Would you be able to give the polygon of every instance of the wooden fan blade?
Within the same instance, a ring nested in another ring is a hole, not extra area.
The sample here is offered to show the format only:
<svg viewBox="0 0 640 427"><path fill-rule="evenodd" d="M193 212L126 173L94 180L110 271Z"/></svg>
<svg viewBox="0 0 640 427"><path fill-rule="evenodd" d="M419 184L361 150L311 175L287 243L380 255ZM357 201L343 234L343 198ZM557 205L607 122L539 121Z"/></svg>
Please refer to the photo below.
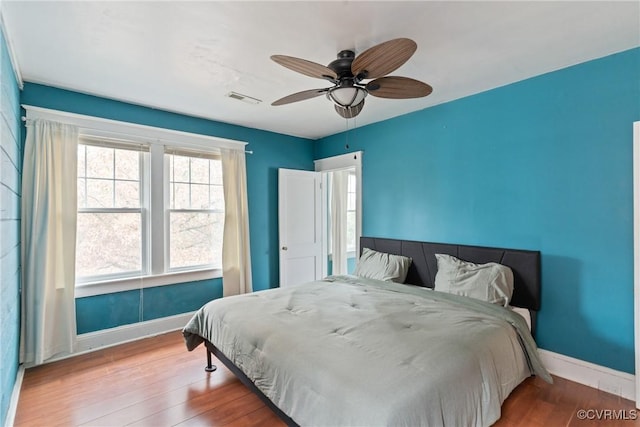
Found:
<svg viewBox="0 0 640 427"><path fill-rule="evenodd" d="M373 80L365 86L369 94L376 97L385 98L399 99L416 98L428 96L433 90L431 86L427 84L417 80L405 77L384 77Z"/></svg>
<svg viewBox="0 0 640 427"><path fill-rule="evenodd" d="M298 58L282 55L274 55L270 58L275 62L283 66L292 70L311 77L335 81L337 78L337 74L329 68L320 64L310 61Z"/></svg>
<svg viewBox="0 0 640 427"><path fill-rule="evenodd" d="M325 93L330 89L325 88L323 89L315 89L298 92L284 97L278 100L274 101L271 105L276 106L287 104L304 100L316 97L321 95Z"/></svg>
<svg viewBox="0 0 640 427"><path fill-rule="evenodd" d="M384 76L394 71L406 62L413 54L417 50L417 45L413 40L406 38L398 38L379 44L368 49L356 57L352 63L351 69L354 77L364 73L364 78L372 79Z"/></svg>
<svg viewBox="0 0 640 427"><path fill-rule="evenodd" d="M360 103L352 107L344 107L334 104L335 109L338 113L338 114L347 119L352 118L356 116L362 111L364 104L364 98Z"/></svg>

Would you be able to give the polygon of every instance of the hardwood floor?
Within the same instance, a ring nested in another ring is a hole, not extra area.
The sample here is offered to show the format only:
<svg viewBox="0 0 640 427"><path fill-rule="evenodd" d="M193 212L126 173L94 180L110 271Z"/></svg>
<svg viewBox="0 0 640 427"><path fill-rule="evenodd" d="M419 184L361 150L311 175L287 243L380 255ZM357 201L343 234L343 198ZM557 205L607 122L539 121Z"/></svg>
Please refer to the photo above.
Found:
<svg viewBox="0 0 640 427"><path fill-rule="evenodd" d="M280 426L284 425L258 398L243 385L219 362L217 372L209 374L204 371L205 353L202 347L187 353L180 332L175 332L106 349L27 370L24 378L14 426L175 426ZM499 427L516 426L640 426L640 421L611 419L634 417L635 411L633 402L556 377L555 384L549 385L536 378L530 378L518 387L504 403L502 417L495 425ZM602 418L582 420L578 419L579 409L584 409L590 418Z"/></svg>

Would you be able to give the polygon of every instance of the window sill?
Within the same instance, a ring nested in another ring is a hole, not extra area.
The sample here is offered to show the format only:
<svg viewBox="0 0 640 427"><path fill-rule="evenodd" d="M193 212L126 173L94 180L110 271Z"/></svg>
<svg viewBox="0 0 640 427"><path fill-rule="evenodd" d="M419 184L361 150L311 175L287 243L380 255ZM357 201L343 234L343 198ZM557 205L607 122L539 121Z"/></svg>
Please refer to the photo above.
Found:
<svg viewBox="0 0 640 427"><path fill-rule="evenodd" d="M122 279L117 279L105 281L76 284L75 291L75 298L80 298L92 296L154 287L170 285L222 277L222 269L204 269L202 270L196 270L176 272Z"/></svg>

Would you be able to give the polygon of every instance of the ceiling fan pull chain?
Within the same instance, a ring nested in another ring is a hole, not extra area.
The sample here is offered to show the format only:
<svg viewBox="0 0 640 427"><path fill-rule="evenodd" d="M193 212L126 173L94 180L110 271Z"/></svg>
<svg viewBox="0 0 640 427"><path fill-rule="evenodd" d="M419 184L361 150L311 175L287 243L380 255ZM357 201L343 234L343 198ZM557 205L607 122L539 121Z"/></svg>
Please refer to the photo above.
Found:
<svg viewBox="0 0 640 427"><path fill-rule="evenodd" d="M345 117L345 123L346 127L345 136L346 142L345 146L345 150L349 150L349 125L348 127L349 122L348 118Z"/></svg>

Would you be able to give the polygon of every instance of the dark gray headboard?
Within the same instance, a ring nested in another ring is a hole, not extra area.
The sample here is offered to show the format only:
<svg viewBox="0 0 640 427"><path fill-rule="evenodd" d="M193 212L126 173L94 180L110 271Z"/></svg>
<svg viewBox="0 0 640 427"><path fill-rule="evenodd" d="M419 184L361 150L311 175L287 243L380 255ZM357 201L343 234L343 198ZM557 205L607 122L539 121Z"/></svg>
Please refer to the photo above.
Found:
<svg viewBox="0 0 640 427"><path fill-rule="evenodd" d="M481 264L491 262L495 262L510 267L514 274L514 293L511 301L511 305L535 311L540 310L540 251L535 251L436 243L366 237L361 237L360 248L369 248L377 251L411 257L413 261L407 276L405 283L433 288L437 269L436 253L448 254L465 261Z"/></svg>

